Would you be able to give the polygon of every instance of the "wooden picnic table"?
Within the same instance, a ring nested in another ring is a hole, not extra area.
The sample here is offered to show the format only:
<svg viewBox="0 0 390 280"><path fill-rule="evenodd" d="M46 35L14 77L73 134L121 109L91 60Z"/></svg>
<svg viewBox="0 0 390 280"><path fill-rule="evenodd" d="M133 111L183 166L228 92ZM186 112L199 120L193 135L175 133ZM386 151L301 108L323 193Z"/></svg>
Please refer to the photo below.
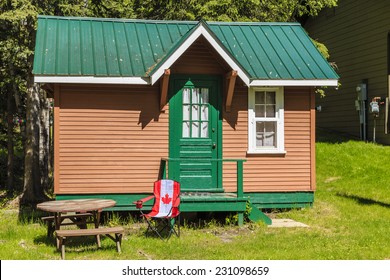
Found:
<svg viewBox="0 0 390 280"><path fill-rule="evenodd" d="M44 211L49 212L54 214L54 216L46 217L48 222L48 235L51 235L50 226L53 224L50 222L54 220L54 224L56 236L57 248L61 250L61 258L65 260L65 242L68 237L79 236L96 236L98 248L101 248L100 235L105 235L111 238L116 244L118 252L121 252L120 245L124 229L121 227L103 228L99 228L100 215L103 209L112 207L116 205L116 201L109 199L73 199L71 200L61 200L49 201L38 204L37 208ZM86 226L81 229L68 229L62 230L60 229L61 225L66 225L70 224L63 221L66 219L70 219L72 224ZM95 229L87 229L86 224L86 219L92 216ZM83 219L80 222L79 219Z"/></svg>
<svg viewBox="0 0 390 280"><path fill-rule="evenodd" d="M112 207L116 205L116 201L111 199L73 199L69 200L57 200L44 202L37 205L38 209L48 212L53 213L54 217L54 222L55 230L59 230L62 223L64 219L68 218L72 218L72 214L69 215L68 213L75 213L73 217L77 217L77 213L91 213L95 227L95 228L99 228L100 215L103 209Z"/></svg>

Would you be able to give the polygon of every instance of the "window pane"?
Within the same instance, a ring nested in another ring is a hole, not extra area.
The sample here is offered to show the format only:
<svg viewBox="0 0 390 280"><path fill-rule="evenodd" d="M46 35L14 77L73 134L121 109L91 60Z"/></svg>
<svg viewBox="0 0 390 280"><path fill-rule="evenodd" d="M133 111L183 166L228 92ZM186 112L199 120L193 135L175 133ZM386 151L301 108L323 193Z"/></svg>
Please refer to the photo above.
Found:
<svg viewBox="0 0 390 280"><path fill-rule="evenodd" d="M263 105L255 105L255 117L265 117L265 106Z"/></svg>
<svg viewBox="0 0 390 280"><path fill-rule="evenodd" d="M199 103L199 89L197 88L193 88L192 93L192 103L195 104Z"/></svg>
<svg viewBox="0 0 390 280"><path fill-rule="evenodd" d="M266 117L275 117L275 105L266 105Z"/></svg>
<svg viewBox="0 0 390 280"><path fill-rule="evenodd" d="M199 120L199 106L197 105L193 105L192 108L192 120Z"/></svg>
<svg viewBox="0 0 390 280"><path fill-rule="evenodd" d="M257 148L266 147L276 147L277 134L276 131L276 122L257 122L256 125L256 146Z"/></svg>
<svg viewBox="0 0 390 280"><path fill-rule="evenodd" d="M183 120L190 120L190 106L188 105L184 105L183 108Z"/></svg>
<svg viewBox="0 0 390 280"><path fill-rule="evenodd" d="M276 122L266 122L265 125L265 142L264 146L267 146L276 147L276 140L277 136L276 131Z"/></svg>
<svg viewBox="0 0 390 280"><path fill-rule="evenodd" d="M255 104L265 104L265 92L255 92Z"/></svg>
<svg viewBox="0 0 390 280"><path fill-rule="evenodd" d="M189 123L191 122L183 122L182 129L182 136L183 138L187 138L190 137L190 130Z"/></svg>
<svg viewBox="0 0 390 280"><path fill-rule="evenodd" d="M183 91L183 104L187 104L190 103L190 89L188 88L184 88Z"/></svg>
<svg viewBox="0 0 390 280"><path fill-rule="evenodd" d="M207 138L209 137L208 128L208 122L202 122L201 125L202 123L201 136L203 138Z"/></svg>
<svg viewBox="0 0 390 280"><path fill-rule="evenodd" d="M256 122L256 147L263 147L264 145L264 133L265 127L264 122Z"/></svg>
<svg viewBox="0 0 390 280"><path fill-rule="evenodd" d="M203 104L208 104L209 102L209 89L207 88L202 88L201 91L201 98L200 103Z"/></svg>
<svg viewBox="0 0 390 280"><path fill-rule="evenodd" d="M275 92L266 92L266 104L275 104Z"/></svg>
<svg viewBox="0 0 390 280"><path fill-rule="evenodd" d="M202 105L201 114L201 120L206 121L208 121L209 116L208 111L208 106L206 105Z"/></svg>
<svg viewBox="0 0 390 280"><path fill-rule="evenodd" d="M197 122L193 122L192 125L192 130L191 137L194 138L198 138L199 136L199 123Z"/></svg>

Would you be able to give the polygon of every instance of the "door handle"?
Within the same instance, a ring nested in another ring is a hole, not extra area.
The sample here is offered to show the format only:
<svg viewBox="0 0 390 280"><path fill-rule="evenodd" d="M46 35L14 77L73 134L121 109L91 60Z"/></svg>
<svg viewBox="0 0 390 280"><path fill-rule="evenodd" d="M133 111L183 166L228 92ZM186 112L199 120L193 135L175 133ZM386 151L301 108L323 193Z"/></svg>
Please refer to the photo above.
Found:
<svg viewBox="0 0 390 280"><path fill-rule="evenodd" d="M213 143L212 146L213 149L217 148L216 147L216 143Z"/></svg>

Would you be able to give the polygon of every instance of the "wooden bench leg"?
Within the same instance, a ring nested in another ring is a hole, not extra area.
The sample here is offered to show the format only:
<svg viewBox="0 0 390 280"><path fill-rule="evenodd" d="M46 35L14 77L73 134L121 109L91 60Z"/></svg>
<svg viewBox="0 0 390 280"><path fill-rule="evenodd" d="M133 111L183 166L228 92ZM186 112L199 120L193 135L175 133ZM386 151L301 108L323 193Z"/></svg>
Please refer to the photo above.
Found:
<svg viewBox="0 0 390 280"><path fill-rule="evenodd" d="M53 221L48 221L47 224L48 222L47 227L48 225L47 236L48 238L52 237L53 234L55 230L54 223Z"/></svg>
<svg viewBox="0 0 390 280"><path fill-rule="evenodd" d="M115 235L116 239L117 251L119 253L121 253L121 246L122 234L120 233L116 233Z"/></svg>
<svg viewBox="0 0 390 280"><path fill-rule="evenodd" d="M120 253L121 253L121 247L122 235L124 234L120 233L115 233L114 238L112 235L108 234L105 235L108 237L116 243L117 248L117 252Z"/></svg>
<svg viewBox="0 0 390 280"><path fill-rule="evenodd" d="M66 238L64 237L57 237L57 249L61 251L61 259L64 260L65 258L65 246Z"/></svg>
<svg viewBox="0 0 390 280"><path fill-rule="evenodd" d="M100 235L96 235L96 239L98 248L101 248L101 242Z"/></svg>

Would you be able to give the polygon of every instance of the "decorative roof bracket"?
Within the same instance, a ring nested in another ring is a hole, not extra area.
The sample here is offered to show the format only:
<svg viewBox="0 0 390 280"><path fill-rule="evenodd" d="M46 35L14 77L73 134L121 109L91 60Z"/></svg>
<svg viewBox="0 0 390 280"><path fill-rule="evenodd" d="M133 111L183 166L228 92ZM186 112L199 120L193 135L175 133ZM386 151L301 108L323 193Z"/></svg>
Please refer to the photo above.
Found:
<svg viewBox="0 0 390 280"><path fill-rule="evenodd" d="M232 101L233 97L236 78L238 74L237 70L233 70L226 74L227 87L226 104L225 106L226 112L230 112L231 108Z"/></svg>
<svg viewBox="0 0 390 280"><path fill-rule="evenodd" d="M160 110L163 111L164 111L167 103L167 99L169 83L170 71L170 69L165 69L161 80L160 91Z"/></svg>

